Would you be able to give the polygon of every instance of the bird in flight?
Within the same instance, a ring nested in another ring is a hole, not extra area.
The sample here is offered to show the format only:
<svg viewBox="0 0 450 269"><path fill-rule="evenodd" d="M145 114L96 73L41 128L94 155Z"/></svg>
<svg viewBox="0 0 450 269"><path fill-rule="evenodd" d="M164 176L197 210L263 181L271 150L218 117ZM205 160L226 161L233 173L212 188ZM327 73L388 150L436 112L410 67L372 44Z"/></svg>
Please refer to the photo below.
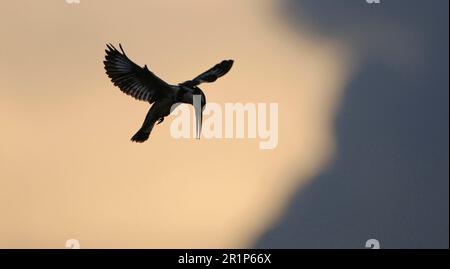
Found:
<svg viewBox="0 0 450 269"><path fill-rule="evenodd" d="M197 86L202 83L215 81L220 77L226 74L231 68L233 64L233 60L224 60L191 80L186 81L177 85L171 85L161 79L148 69L147 66L141 67L130 60L122 48L121 44L119 44L120 51L115 48L112 44L107 44L106 54L104 64L106 73L116 87L117 86L123 92L139 100L148 102L152 104L140 129L131 139L133 142L143 142L147 140L155 124L161 123L168 114L169 116L172 105L179 103L185 103L193 105L194 101L194 95L200 96L201 104L201 109L195 109L197 126L196 135L198 139L200 136L202 120L202 112L206 103L206 98L204 92Z"/></svg>

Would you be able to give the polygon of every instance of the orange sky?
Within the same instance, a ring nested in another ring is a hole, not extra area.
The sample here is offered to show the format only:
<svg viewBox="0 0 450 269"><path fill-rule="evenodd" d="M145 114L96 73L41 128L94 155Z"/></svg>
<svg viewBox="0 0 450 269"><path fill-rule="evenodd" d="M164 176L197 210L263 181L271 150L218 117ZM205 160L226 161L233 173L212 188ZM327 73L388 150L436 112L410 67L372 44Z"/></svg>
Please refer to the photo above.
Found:
<svg viewBox="0 0 450 269"><path fill-rule="evenodd" d="M77 238L83 248L229 248L248 247L278 219L293 192L319 171L333 152L333 115L349 72L350 56L342 44L314 35L309 31L293 32L280 16L276 2L268 0L233 1L131 1L81 0L80 5L67 5L64 0L40 1L25 0L4 2L0 11L0 33L3 39L0 54L0 122L2 126L0 145L0 248L63 248L66 239ZM170 117L154 129L149 141L143 144L130 143L129 139L140 127L149 106L121 93L104 74L103 62L105 43L121 43L130 58L140 65L146 65L167 82L176 83L189 79L223 59L232 58L235 63L230 73L213 84L202 86L208 101L217 103L234 102L277 102L279 106L278 148L271 150L260 150L256 139L190 140L176 140L170 137Z"/></svg>

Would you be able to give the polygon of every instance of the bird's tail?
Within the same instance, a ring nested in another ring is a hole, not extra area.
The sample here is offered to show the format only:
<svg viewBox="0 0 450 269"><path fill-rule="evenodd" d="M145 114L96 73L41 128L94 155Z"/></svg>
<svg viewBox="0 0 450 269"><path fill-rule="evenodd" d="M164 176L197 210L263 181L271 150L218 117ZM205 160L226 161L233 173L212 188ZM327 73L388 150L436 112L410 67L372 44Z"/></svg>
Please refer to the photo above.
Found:
<svg viewBox="0 0 450 269"><path fill-rule="evenodd" d="M153 114L154 114L152 109L150 109L141 128L138 131L131 139L131 141L139 143L145 142L149 137L156 122L157 117L156 119Z"/></svg>
<svg viewBox="0 0 450 269"><path fill-rule="evenodd" d="M131 141L139 143L145 142L149 137L151 132L151 130L146 130L145 128L141 128L136 134L135 133L131 139Z"/></svg>

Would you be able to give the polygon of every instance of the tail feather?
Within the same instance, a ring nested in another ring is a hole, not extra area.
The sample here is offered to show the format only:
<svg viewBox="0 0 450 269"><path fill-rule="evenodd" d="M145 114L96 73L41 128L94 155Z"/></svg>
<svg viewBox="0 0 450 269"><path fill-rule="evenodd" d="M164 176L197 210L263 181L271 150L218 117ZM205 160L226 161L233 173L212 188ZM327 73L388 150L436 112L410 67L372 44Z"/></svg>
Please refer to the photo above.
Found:
<svg viewBox="0 0 450 269"><path fill-rule="evenodd" d="M149 138L150 134L150 132L149 131L144 129L145 128L141 128L131 139L131 141L139 143L145 142Z"/></svg>
<svg viewBox="0 0 450 269"><path fill-rule="evenodd" d="M165 116L169 115L171 106L173 102L171 99L163 99L165 100L160 100L154 103L149 110L143 123L141 128L139 130L131 139L131 141L140 143L144 142L148 139L153 128L157 122L160 123L163 121Z"/></svg>

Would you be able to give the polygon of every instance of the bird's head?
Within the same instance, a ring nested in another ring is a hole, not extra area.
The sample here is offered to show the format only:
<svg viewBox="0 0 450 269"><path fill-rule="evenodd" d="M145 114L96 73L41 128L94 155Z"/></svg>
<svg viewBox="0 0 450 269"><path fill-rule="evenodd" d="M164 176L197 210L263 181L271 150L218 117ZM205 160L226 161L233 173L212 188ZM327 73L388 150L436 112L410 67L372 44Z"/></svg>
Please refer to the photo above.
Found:
<svg viewBox="0 0 450 269"><path fill-rule="evenodd" d="M194 85L193 90L192 94L194 95L198 95L196 96L200 95L201 99L201 106L202 110L203 110L206 104L206 98L204 93L199 87L195 86Z"/></svg>
<svg viewBox="0 0 450 269"><path fill-rule="evenodd" d="M203 111L205 107L206 103L206 99L205 95L202 90L199 87L195 86L193 87L193 91L192 93L195 99L193 99L193 103L196 117L196 123L197 121L196 128L196 138L199 139L201 134L202 125ZM200 103L200 107L198 107L198 101L199 99L196 98L200 97Z"/></svg>

